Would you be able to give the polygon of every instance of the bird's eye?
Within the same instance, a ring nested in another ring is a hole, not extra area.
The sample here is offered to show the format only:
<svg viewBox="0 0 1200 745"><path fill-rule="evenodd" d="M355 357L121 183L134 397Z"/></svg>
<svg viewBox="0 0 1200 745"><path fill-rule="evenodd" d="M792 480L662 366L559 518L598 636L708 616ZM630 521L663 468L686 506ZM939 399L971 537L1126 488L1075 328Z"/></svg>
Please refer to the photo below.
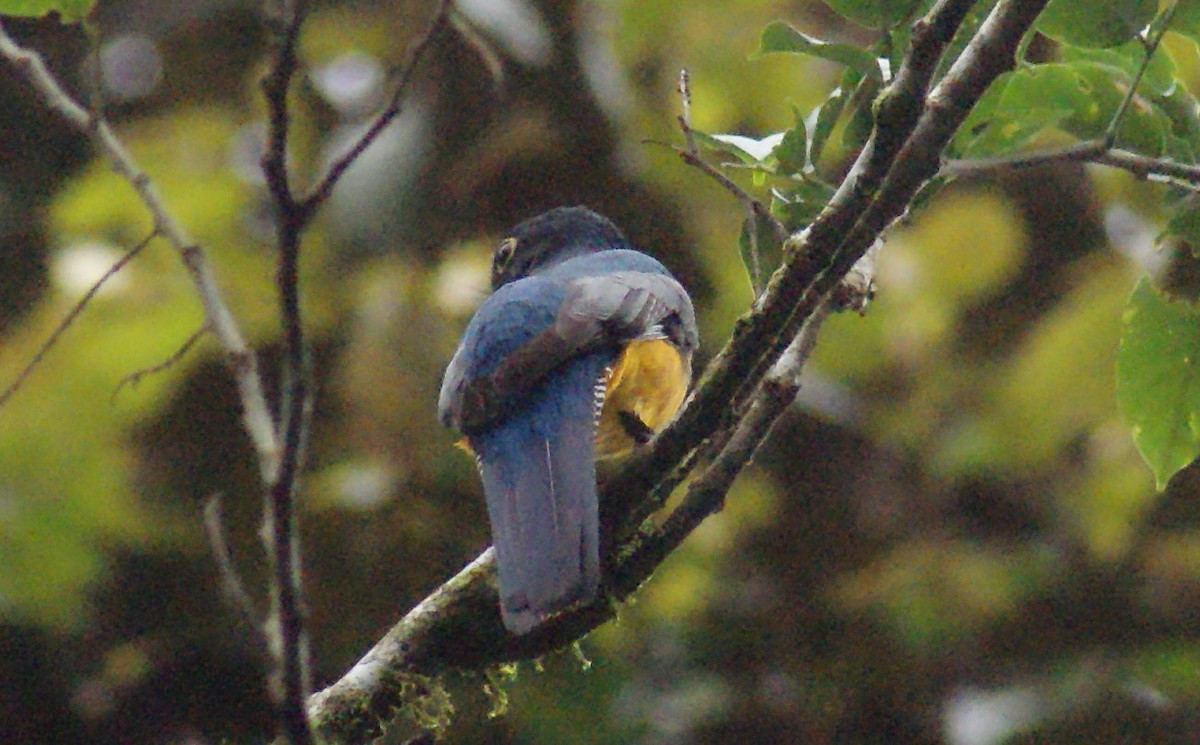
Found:
<svg viewBox="0 0 1200 745"><path fill-rule="evenodd" d="M514 254L517 244L517 239L510 237L504 239L500 244L495 253L493 265L493 270L494 274L498 274L502 272L506 269Z"/></svg>

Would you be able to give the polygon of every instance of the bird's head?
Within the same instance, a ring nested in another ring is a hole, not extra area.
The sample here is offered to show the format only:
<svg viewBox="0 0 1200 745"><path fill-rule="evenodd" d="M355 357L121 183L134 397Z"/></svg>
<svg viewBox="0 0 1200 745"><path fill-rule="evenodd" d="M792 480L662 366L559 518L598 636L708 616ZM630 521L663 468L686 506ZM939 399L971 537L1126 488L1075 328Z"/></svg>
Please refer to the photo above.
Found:
<svg viewBox="0 0 1200 745"><path fill-rule="evenodd" d="M492 290L574 257L605 250L629 247L625 237L611 221L586 207L559 207L523 221L509 231L494 253L491 274Z"/></svg>

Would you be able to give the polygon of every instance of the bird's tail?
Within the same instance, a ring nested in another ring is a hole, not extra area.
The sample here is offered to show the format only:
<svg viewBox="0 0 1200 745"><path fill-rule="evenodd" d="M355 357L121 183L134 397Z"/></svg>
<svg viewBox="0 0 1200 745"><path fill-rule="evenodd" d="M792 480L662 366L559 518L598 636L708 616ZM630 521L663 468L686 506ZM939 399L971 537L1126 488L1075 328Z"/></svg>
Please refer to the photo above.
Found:
<svg viewBox="0 0 1200 745"><path fill-rule="evenodd" d="M498 566L501 608L505 626L515 634L525 634L549 615L594 598L599 582L599 527L593 444L607 358L603 355L592 355L574 361L546 380L544 385L522 410L486 432L469 438L478 456Z"/></svg>

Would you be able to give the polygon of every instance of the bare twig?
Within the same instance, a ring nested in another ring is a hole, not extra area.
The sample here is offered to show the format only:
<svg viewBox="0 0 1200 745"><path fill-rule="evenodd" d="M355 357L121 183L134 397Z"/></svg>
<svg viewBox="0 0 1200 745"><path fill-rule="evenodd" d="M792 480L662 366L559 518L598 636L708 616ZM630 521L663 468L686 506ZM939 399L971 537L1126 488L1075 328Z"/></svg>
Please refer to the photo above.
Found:
<svg viewBox="0 0 1200 745"><path fill-rule="evenodd" d="M283 380L280 425L282 448L276 477L269 482L265 501L263 534L272 566L271 612L264 626L273 660L269 688L275 708L277 736L291 745L309 745L315 739L304 705L310 690L307 641L301 579L296 488L303 457L310 391L300 302L299 265L301 234L309 218L291 191L287 158L290 117L288 94L299 65L297 46L307 7L305 0L285 0L280 5L274 59L262 85L268 112L268 139L261 165L276 208L278 253L277 280L283 336Z"/></svg>
<svg viewBox="0 0 1200 745"><path fill-rule="evenodd" d="M204 527L221 581L221 589L232 607L238 612L249 625L254 626L260 622L260 616L233 563L232 555L227 542L223 525L221 498L219 494L211 496L206 502L204 508Z"/></svg>
<svg viewBox="0 0 1200 745"><path fill-rule="evenodd" d="M1094 161L1100 164L1123 169L1145 179L1166 181L1178 185L1182 184L1194 191L1200 191L1200 166L1182 163L1171 159L1149 157L1121 149L1112 149L1095 156Z"/></svg>
<svg viewBox="0 0 1200 745"><path fill-rule="evenodd" d="M118 273L158 236L157 231L152 231L149 235L128 251L119 259L94 283L80 300L75 304L16 377L0 395L0 407L7 403L66 331L75 321L106 282Z"/></svg>
<svg viewBox="0 0 1200 745"><path fill-rule="evenodd" d="M1092 140L1063 147L995 157L972 159L947 159L943 164L938 176L952 178L970 175L977 175L1000 170L1032 168L1059 162L1082 162L1091 161L1103 155L1109 149L1103 140Z"/></svg>
<svg viewBox="0 0 1200 745"><path fill-rule="evenodd" d="M357 160L402 110L403 96L407 91L419 64L439 30L446 24L453 6L452 0L440 0L434 18L426 32L418 39L400 73L391 97L387 105L355 143L341 156L334 161L312 189L300 202L301 208L308 214L327 200L337 182L353 162Z"/></svg>
<svg viewBox="0 0 1200 745"><path fill-rule="evenodd" d="M758 227L760 220L769 226L777 244L782 244L788 235L787 228L760 202L718 169L704 160L699 150L691 123L691 95L688 70L681 68L677 88L680 98L681 112L677 119L685 141L685 148L672 147L685 163L700 170L728 191L742 204L746 211L750 261L749 271L754 297L758 296L762 290L761 282L762 274L760 252L758 242Z"/></svg>
<svg viewBox="0 0 1200 745"><path fill-rule="evenodd" d="M1178 0L1173 0L1164 12L1156 18L1154 31L1153 35L1144 40L1144 53L1143 58L1132 80L1128 91L1119 106L1107 128L1103 139L1110 149L1116 142L1117 131L1126 112L1131 105L1147 69L1165 34L1169 28L1178 4Z"/></svg>
<svg viewBox="0 0 1200 745"><path fill-rule="evenodd" d="M700 170L707 176L716 182L736 198L743 203L758 204L758 211L769 216L769 212L740 186L723 173L716 167L704 160L698 153L694 153L682 148L671 146L685 163ZM691 132L690 128L685 129L681 121L681 129ZM786 237L786 229L783 236Z"/></svg>
<svg viewBox="0 0 1200 745"><path fill-rule="evenodd" d="M294 208L295 204L289 180L287 151L290 119L287 97L291 84L299 65L297 50L299 35L307 7L306 0L281 0L276 9L278 27L275 59L269 72L261 83L268 110L268 133L267 144L262 160L262 166L271 193L278 208Z"/></svg>
<svg viewBox="0 0 1200 745"><path fill-rule="evenodd" d="M280 737L296 745L314 741L306 710L309 677L300 568L298 521L295 501L311 407L311 392L300 301L299 264L302 234L318 208L327 200L339 179L401 111L402 103L418 65L451 11L452 0L440 0L433 22L414 47L400 74L389 102L364 133L342 156L335 160L307 195L298 197L290 182L287 158L290 115L287 95L299 65L297 44L306 8L305 0L285 0L278 6L276 55L262 87L268 110L268 141L262 165L277 214L278 267L277 278L283 334L284 391L280 431L283 445L276 477L269 482L264 531L273 565L272 610L267 629L276 666L271 677Z"/></svg>
<svg viewBox="0 0 1200 745"><path fill-rule="evenodd" d="M1166 183L1200 193L1200 166L1180 162L1169 158L1148 156L1122 149L1108 147L1104 140L1090 140L1062 147L988 158L970 159L948 159L938 175L953 178L986 174L1004 170L1018 170L1058 163L1093 163L1125 170L1142 179Z"/></svg>
<svg viewBox="0 0 1200 745"><path fill-rule="evenodd" d="M685 148L671 146L685 163L700 170L736 198L754 218L766 221L780 244L788 237L788 231L779 220L775 218L763 204L718 169L703 158L698 148L691 122L691 105L692 99L687 69L680 71L678 86L681 104L681 112L677 119L682 133L685 139Z"/></svg>
<svg viewBox="0 0 1200 745"><path fill-rule="evenodd" d="M261 386L256 357L244 340L233 316L223 298L205 254L168 210L152 182L136 163L105 121L97 119L67 93L49 70L40 55L17 44L0 23L0 54L37 92L47 106L93 140L121 177L128 181L153 218L156 234L163 236L179 254L203 305L207 324L223 350L237 385L242 407L243 422L257 453L261 471L265 478L274 473L279 450L272 418Z"/></svg>
<svg viewBox="0 0 1200 745"><path fill-rule="evenodd" d="M207 325L203 325L189 336L179 348L164 360L152 366L138 370L123 377L114 389L110 398L115 401L116 397L126 385L135 386L146 376L156 374L168 369L179 362L190 350L209 330Z"/></svg>
<svg viewBox="0 0 1200 745"><path fill-rule="evenodd" d="M680 97L681 110L679 121L685 140L687 153L700 156L691 125L691 106L692 100L690 88L690 78L687 68L680 69L677 90Z"/></svg>

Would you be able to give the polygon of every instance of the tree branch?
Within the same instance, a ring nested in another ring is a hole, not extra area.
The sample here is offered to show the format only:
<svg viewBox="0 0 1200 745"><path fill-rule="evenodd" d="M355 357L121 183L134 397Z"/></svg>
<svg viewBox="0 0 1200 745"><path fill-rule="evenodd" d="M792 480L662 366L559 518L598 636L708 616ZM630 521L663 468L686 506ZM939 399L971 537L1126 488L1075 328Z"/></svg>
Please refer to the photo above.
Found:
<svg viewBox="0 0 1200 745"><path fill-rule="evenodd" d="M668 462L677 462L716 428L702 425L706 421L722 422L730 402L746 396L755 388L765 372L795 335L800 323L788 332L784 322L791 316L802 293L825 270L823 266L841 245L843 236L866 209L922 111L924 96L936 65L973 3L969 0L941 0L914 29L912 47L894 81L879 103L876 128L826 209L801 236L792 236L785 246L784 262L750 312L741 318L730 341L711 362L699 387L675 424L664 433L653 457L645 466L649 474L663 473ZM762 354L780 339L782 343L774 354Z"/></svg>
<svg viewBox="0 0 1200 745"><path fill-rule="evenodd" d="M639 534L624 552L625 558L615 567L615 582L620 597L628 596L695 530L704 519L722 508L726 495L737 477L769 435L777 421L794 401L800 389L800 375L815 346L820 329L830 310L829 302L819 305L803 324L799 333L765 376L746 412L731 435L726 438L715 458L689 486L682 502L671 513L661 528Z"/></svg>
<svg viewBox="0 0 1200 745"><path fill-rule="evenodd" d="M845 250L845 266L833 267L848 233L874 203L882 183L925 109L927 92L936 66L974 2L970 0L941 0L914 27L910 51L878 103L875 128L824 212L806 229L785 241L783 262L749 312L737 322L732 337L710 363L698 387L675 422L656 439L655 446L629 466L611 489L610 512L629 516L629 524L635 524L663 503L674 488L681 483L699 457L692 452L719 430L731 430L733 418L806 319L818 303L874 240L874 236L855 251Z"/></svg>
<svg viewBox="0 0 1200 745"><path fill-rule="evenodd" d="M1142 179L1159 181L1200 192L1200 166L1182 163L1169 158L1148 156L1122 149L1112 148L1103 140L1090 140L1063 147L989 158L971 159L950 159L945 162L939 175L952 178L988 174L1003 170L1031 168L1058 163L1093 163L1125 170Z"/></svg>
<svg viewBox="0 0 1200 745"><path fill-rule="evenodd" d="M274 425L261 384L256 357L243 338L235 320L223 298L206 255L169 211L152 182L136 163L104 119L96 118L67 93L49 70L40 55L17 44L0 23L0 53L35 90L47 106L91 139L121 177L128 181L154 219L154 232L164 237L180 256L202 303L207 325L223 350L237 386L242 408L243 422L258 456L261 471L266 479L276 469L279 450Z"/></svg>
<svg viewBox="0 0 1200 745"><path fill-rule="evenodd" d="M310 392L299 285L300 236L311 214L298 203L291 188L287 158L290 117L288 94L299 64L297 46L307 7L305 0L284 0L277 8L274 59L262 87L268 113L268 137L261 165L276 209L278 254L276 279L283 330L281 428L282 449L279 468L268 485L264 513L264 538L272 565L271 610L265 629L273 659L269 689L275 709L277 735L290 745L309 745L315 738L304 705L310 690L307 640L301 578L301 563L295 499L306 437Z"/></svg>
<svg viewBox="0 0 1200 745"><path fill-rule="evenodd" d="M256 627L261 620L253 600L247 591L234 565L232 554L225 536L220 495L213 495L205 503L203 512L205 532L221 582L221 591L230 605L249 626Z"/></svg>
<svg viewBox="0 0 1200 745"><path fill-rule="evenodd" d="M358 159L402 110L403 96L412 81L415 71L437 33L447 22L453 6L452 0L440 0L433 20L424 34L418 39L407 61L403 66L389 102L355 143L342 155L334 161L312 189L300 202L304 212L311 212L327 200L337 182L353 162Z"/></svg>
<svg viewBox="0 0 1200 745"><path fill-rule="evenodd" d="M1094 162L1101 164L1126 170L1142 178L1152 180L1160 180L1178 185L1182 184L1194 191L1200 191L1200 166L1183 163L1166 158L1147 157L1127 150L1115 148L1095 155Z"/></svg>
<svg viewBox="0 0 1200 745"><path fill-rule="evenodd" d="M125 386L135 386L144 378L164 371L179 363L187 354L204 336L209 330L206 326L202 326L194 332L170 355L165 359L153 365L137 370L124 376L115 387L111 395L111 400L115 402L117 397Z"/></svg>
<svg viewBox="0 0 1200 745"><path fill-rule="evenodd" d="M262 85L268 111L268 140L261 165L276 209L278 252L277 283L283 332L283 414L281 418L282 452L276 478L269 483L264 529L273 566L272 613L266 624L275 666L271 679L271 690L277 711L278 736L295 745L305 745L314 739L305 704L310 685L301 580L297 514L295 500L307 434L311 393L300 301L299 264L302 234L322 204L326 202L339 179L401 111L401 104L421 59L451 12L452 0L440 0L433 22L418 40L401 72L388 104L351 148L334 162L307 195L298 198L290 183L287 157L290 116L288 94L299 65L297 46L306 8L306 0L285 0L277 7L275 59Z"/></svg>
<svg viewBox="0 0 1200 745"><path fill-rule="evenodd" d="M84 295L72 308L56 327L14 379L0 394L0 408L10 400L58 341L74 322L107 281L117 274L157 237L157 231L152 231L149 235L129 250L111 266L92 285Z"/></svg>

